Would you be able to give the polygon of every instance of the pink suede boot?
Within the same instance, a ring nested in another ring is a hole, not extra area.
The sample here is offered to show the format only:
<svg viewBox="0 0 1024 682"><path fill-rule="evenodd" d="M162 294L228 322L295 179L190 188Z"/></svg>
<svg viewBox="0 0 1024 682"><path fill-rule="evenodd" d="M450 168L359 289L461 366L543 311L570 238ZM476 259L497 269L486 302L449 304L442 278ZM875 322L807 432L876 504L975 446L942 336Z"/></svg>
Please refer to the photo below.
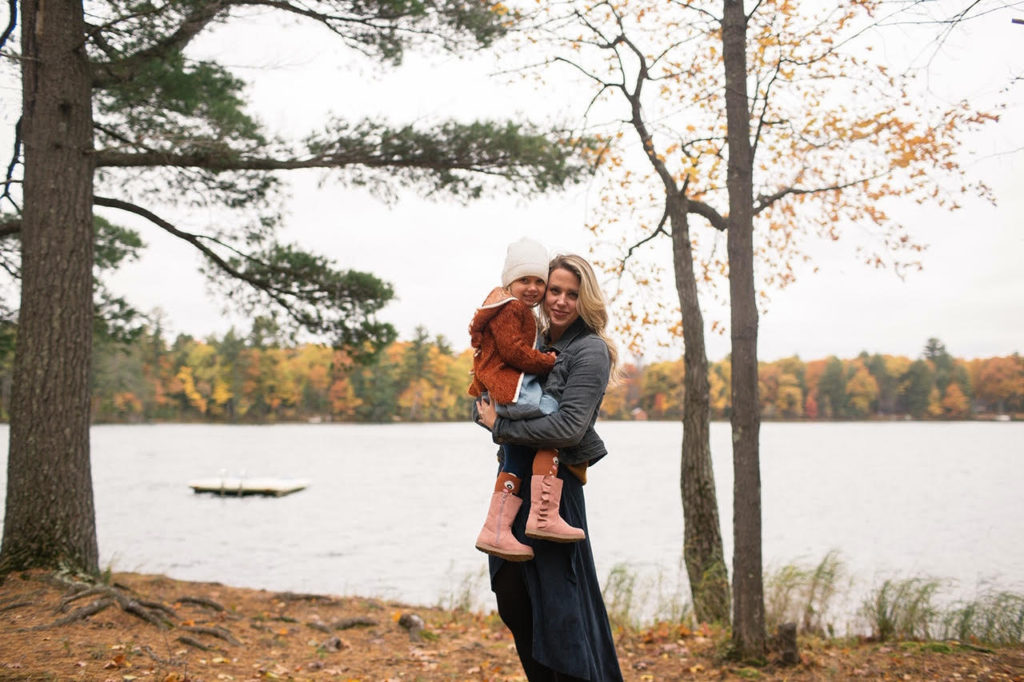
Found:
<svg viewBox="0 0 1024 682"><path fill-rule="evenodd" d="M520 562L532 559L534 555L532 548L518 541L511 532L511 525L522 504L522 499L514 494L519 488L519 479L509 474L501 473L492 496L486 520L476 542L476 548L483 552L514 562Z"/></svg>
<svg viewBox="0 0 1024 682"><path fill-rule="evenodd" d="M552 457L550 465L543 474L537 473L538 463L535 458L534 473L531 480L531 506L525 532L528 537L564 543L582 541L586 536L582 529L571 526L562 519L559 513L563 482L557 476L558 457ZM543 451L538 451L537 458L541 458Z"/></svg>

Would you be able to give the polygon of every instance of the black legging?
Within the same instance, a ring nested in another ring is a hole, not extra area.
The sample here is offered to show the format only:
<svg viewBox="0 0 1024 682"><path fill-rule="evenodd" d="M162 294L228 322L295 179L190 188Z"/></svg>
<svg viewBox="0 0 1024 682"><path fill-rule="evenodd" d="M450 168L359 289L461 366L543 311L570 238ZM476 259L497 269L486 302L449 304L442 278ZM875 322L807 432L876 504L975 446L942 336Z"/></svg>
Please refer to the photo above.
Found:
<svg viewBox="0 0 1024 682"><path fill-rule="evenodd" d="M533 659L532 650L533 635L531 602L519 567L510 563L505 563L493 578L493 587L496 597L499 616L513 634L516 648L523 668L529 682L586 682L585 680L552 670Z"/></svg>

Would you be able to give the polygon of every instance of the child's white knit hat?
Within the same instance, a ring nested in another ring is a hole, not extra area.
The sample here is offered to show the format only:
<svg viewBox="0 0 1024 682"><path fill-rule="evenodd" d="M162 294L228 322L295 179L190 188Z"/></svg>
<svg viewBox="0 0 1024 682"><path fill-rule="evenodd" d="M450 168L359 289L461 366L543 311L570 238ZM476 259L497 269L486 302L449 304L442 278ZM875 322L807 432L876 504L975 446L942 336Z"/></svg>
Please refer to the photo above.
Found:
<svg viewBox="0 0 1024 682"><path fill-rule="evenodd" d="M524 237L508 246L505 263L502 273L502 286L506 287L519 278L526 276L534 276L538 277L546 282L548 277L548 268L549 262L547 250L543 245L531 239Z"/></svg>

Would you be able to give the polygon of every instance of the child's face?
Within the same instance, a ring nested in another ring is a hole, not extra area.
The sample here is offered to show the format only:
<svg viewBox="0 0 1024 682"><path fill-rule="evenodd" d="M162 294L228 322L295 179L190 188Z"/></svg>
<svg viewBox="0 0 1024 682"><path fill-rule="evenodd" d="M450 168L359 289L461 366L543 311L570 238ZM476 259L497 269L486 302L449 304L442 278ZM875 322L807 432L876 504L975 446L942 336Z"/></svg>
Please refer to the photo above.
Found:
<svg viewBox="0 0 1024 682"><path fill-rule="evenodd" d="M539 303L543 296L545 291L545 280L535 276L524 276L512 282L508 288L512 296L528 306L532 307Z"/></svg>

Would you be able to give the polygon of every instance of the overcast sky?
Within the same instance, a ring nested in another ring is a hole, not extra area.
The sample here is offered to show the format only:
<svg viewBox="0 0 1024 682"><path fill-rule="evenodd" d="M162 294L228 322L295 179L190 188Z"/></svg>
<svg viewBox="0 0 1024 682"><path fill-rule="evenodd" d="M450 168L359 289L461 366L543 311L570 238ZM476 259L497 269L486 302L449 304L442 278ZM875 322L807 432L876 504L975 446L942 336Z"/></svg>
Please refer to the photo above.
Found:
<svg viewBox="0 0 1024 682"><path fill-rule="evenodd" d="M861 264L849 242L814 247L816 274L807 268L792 287L773 293L760 323L760 358L770 360L794 354L808 360L833 354L849 358L862 351L918 356L928 337L938 337L958 357L986 357L1024 350L1024 81L1008 87L1012 103L998 124L974 142L985 158L968 168L992 186L1000 202L996 208L978 200L953 213L915 205L898 209L915 236L931 245L924 256L925 269L900 280L889 271L876 271ZM596 189L584 186L539 199L496 197L468 205L420 200L407 191L398 203L389 207L359 191L318 183L319 173L294 175L284 237L326 254L343 266L369 271L393 283L398 297L382 314L408 339L417 325L447 337L458 350L468 345L467 325L474 308L498 281L506 245L522 236L534 237L554 251L589 252L591 235L582 225ZM450 116L535 117L538 100L551 115L572 121L582 103L559 100L557 91L537 94L487 76L494 69L481 59L415 58L400 70L384 73L371 62L355 59L324 34L288 25L283 32L277 20L250 28L223 30L200 45L203 53L216 55L249 82L253 111L273 131L295 138L312 129L331 111L347 116L382 115L394 122L434 121ZM206 292L192 248L120 213L107 216L138 228L150 247L141 261L123 268L112 286L146 312L159 307L170 330L200 337L248 327L248 320L229 314ZM1006 15L973 25L953 46L972 45L957 66L935 75L970 96L989 96L1024 70L1024 26L1014 25ZM19 86L6 78L2 92L3 122L8 130L17 117ZM716 361L728 353L728 336L710 336L707 354ZM671 348L649 349L648 358L682 356L681 341ZM723 308L709 303L708 319L728 319ZM201 231L203 216L194 216L180 227ZM10 131L3 131L0 148L9 149Z"/></svg>

